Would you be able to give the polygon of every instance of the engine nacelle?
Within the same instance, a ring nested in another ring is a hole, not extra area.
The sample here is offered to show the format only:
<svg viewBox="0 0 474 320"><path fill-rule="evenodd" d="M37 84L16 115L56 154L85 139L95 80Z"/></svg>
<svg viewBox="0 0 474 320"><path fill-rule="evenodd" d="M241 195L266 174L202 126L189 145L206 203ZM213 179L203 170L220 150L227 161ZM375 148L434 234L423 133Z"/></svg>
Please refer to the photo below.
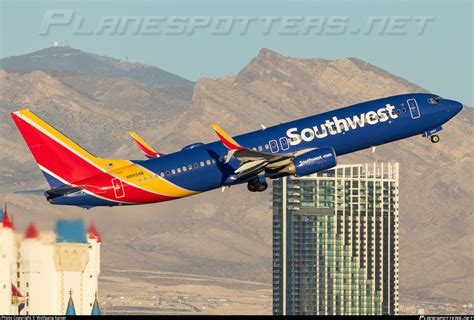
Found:
<svg viewBox="0 0 474 320"><path fill-rule="evenodd" d="M305 153L294 158L292 161L283 171L292 174L296 176L304 176L321 171L331 168L336 166L336 155L334 149L330 147L323 147Z"/></svg>

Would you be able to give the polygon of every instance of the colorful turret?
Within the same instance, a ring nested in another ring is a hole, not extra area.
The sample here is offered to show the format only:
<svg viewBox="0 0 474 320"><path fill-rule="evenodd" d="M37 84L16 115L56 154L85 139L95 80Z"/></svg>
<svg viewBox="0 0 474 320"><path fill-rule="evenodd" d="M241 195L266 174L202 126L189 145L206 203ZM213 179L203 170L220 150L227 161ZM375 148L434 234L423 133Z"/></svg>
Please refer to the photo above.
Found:
<svg viewBox="0 0 474 320"><path fill-rule="evenodd" d="M69 299L65 315L74 316L76 315L76 313L72 296L72 290L70 290L69 293Z"/></svg>
<svg viewBox="0 0 474 320"><path fill-rule="evenodd" d="M26 231L25 232L25 239L38 239L39 235L37 229L33 223L30 223Z"/></svg>
<svg viewBox="0 0 474 320"><path fill-rule="evenodd" d="M101 312L98 301L98 279L100 272L100 249L102 240L95 226L91 224L87 230L83 220L67 220L61 219L56 222L55 232L39 232L34 223L30 223L22 235L15 232L11 217L5 209L0 209L0 314L11 315L39 315L43 314L60 315L99 315Z"/></svg>
<svg viewBox="0 0 474 320"><path fill-rule="evenodd" d="M97 293L96 291L95 298L93 306L91 313L91 315L96 316L97 316L101 315L101 311L99 305L97 297Z"/></svg>
<svg viewBox="0 0 474 320"><path fill-rule="evenodd" d="M13 223L10 221L7 210L7 206L5 205L3 212L2 223L4 228L14 229Z"/></svg>

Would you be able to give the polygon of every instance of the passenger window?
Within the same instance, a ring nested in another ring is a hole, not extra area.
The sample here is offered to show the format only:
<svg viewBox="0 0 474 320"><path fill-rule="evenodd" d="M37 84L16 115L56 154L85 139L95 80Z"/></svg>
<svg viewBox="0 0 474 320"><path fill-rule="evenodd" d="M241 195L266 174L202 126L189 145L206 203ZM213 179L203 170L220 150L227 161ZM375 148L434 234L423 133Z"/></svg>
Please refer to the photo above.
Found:
<svg viewBox="0 0 474 320"><path fill-rule="evenodd" d="M165 175L164 172L161 172L160 175L162 177L166 176Z"/></svg>
<svg viewBox="0 0 474 320"><path fill-rule="evenodd" d="M263 150L263 147L262 146L258 146L258 150L261 151Z"/></svg>
<svg viewBox="0 0 474 320"><path fill-rule="evenodd" d="M269 149L269 145L267 144L265 144L265 150L268 150Z"/></svg>
<svg viewBox="0 0 474 320"><path fill-rule="evenodd" d="M166 171L166 176L169 176L170 175L170 171Z"/></svg>
<svg viewBox="0 0 474 320"><path fill-rule="evenodd" d="M211 160L213 164L216 164L216 160L214 159Z"/></svg>
<svg viewBox="0 0 474 320"><path fill-rule="evenodd" d="M192 165L191 164L187 166L188 170L192 170Z"/></svg>
<svg viewBox="0 0 474 320"><path fill-rule="evenodd" d="M279 151L278 144L276 140L271 140L270 142L269 140L270 149L272 153L278 152Z"/></svg>
<svg viewBox="0 0 474 320"><path fill-rule="evenodd" d="M173 175L176 174L176 170L174 169L172 169L171 172Z"/></svg>
<svg viewBox="0 0 474 320"><path fill-rule="evenodd" d="M211 161L210 160L206 160L206 164L209 165L211 164Z"/></svg>
<svg viewBox="0 0 474 320"><path fill-rule="evenodd" d="M186 166L183 166L182 168L183 172L186 172L187 170Z"/></svg>
<svg viewBox="0 0 474 320"><path fill-rule="evenodd" d="M198 168L198 164L196 163L194 163L194 168Z"/></svg>
<svg viewBox="0 0 474 320"><path fill-rule="evenodd" d="M181 173L181 168L177 168L177 173Z"/></svg>
<svg viewBox="0 0 474 320"><path fill-rule="evenodd" d="M203 161L201 161L200 164L201 167L204 167L205 165Z"/></svg>
<svg viewBox="0 0 474 320"><path fill-rule="evenodd" d="M289 148L289 146L288 141L286 137L282 137L281 139L280 137L280 141L281 149L284 150L288 150Z"/></svg>

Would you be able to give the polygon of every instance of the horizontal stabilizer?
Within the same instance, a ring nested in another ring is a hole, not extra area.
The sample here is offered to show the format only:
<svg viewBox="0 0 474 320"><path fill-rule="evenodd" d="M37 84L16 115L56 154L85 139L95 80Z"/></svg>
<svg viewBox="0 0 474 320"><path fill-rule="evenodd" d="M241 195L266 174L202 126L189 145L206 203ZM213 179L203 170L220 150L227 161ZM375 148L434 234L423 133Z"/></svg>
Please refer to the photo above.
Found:
<svg viewBox="0 0 474 320"><path fill-rule="evenodd" d="M83 190L83 187L78 187L68 186L64 186L66 187L53 188L45 191L48 200L53 199L57 197L63 196Z"/></svg>
<svg viewBox="0 0 474 320"><path fill-rule="evenodd" d="M35 195L39 195L44 196L46 190L44 189L27 189L23 190L15 191L14 193L20 194Z"/></svg>

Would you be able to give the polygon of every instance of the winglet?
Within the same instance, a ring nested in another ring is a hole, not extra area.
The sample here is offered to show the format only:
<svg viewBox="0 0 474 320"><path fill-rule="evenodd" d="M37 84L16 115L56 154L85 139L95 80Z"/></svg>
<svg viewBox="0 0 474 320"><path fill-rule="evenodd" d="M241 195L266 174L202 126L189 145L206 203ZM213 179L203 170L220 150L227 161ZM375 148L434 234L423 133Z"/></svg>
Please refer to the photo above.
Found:
<svg viewBox="0 0 474 320"><path fill-rule="evenodd" d="M215 131L221 141L224 145L226 147L230 150L242 150L246 149L241 146L230 136L219 126L216 124L211 124L212 129Z"/></svg>
<svg viewBox="0 0 474 320"><path fill-rule="evenodd" d="M134 132L129 132L129 133L132 137L137 145L146 156L150 158L156 158L161 156L163 154L161 154L156 151L140 137Z"/></svg>

